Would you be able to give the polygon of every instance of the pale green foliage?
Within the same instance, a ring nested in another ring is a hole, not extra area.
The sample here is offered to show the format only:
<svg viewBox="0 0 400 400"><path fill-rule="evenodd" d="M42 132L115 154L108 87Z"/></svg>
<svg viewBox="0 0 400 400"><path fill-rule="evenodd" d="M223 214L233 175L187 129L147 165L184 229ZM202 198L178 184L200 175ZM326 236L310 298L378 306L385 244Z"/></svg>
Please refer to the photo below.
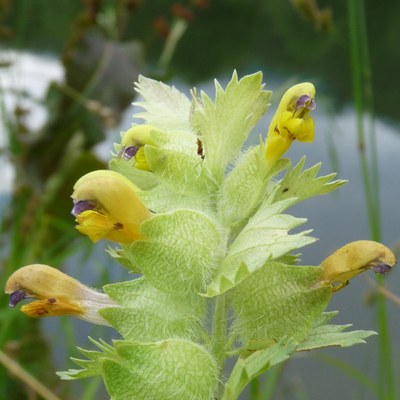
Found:
<svg viewBox="0 0 400 400"><path fill-rule="evenodd" d="M207 288L207 296L212 297L225 292L241 282L250 275L262 267L266 262L280 257L299 247L312 243L316 239L306 236L307 231L298 233L290 236L287 232L305 222L305 219L301 219L288 215L282 214L283 211L294 203L294 199L289 199L271 204L267 201L264 203L249 221L233 242L226 257L213 280Z"/></svg>
<svg viewBox="0 0 400 400"><path fill-rule="evenodd" d="M206 284L217 267L217 263L221 248L221 235L213 220L201 213L191 210L177 210L170 213L160 214L143 223L142 232L149 239L133 243L130 250L131 258L153 286L168 293L183 294L189 293L196 294L205 289Z"/></svg>
<svg viewBox="0 0 400 400"><path fill-rule="evenodd" d="M105 342L101 338L99 342L89 337L89 339L100 351L87 350L79 348L78 349L87 359L70 358L83 369L78 370L76 369L69 369L68 371L58 372L57 373L61 378L66 380L73 379L85 378L102 374L101 373L100 366L100 361L105 358L116 359L118 358L117 354L116 349Z"/></svg>
<svg viewBox="0 0 400 400"><path fill-rule="evenodd" d="M140 343L125 341L114 343L119 358L118 360L107 358L101 360L101 369L105 378L105 384L112 400L141 399L165 399L178 400L182 399L195 400L210 399L217 378L214 361L207 351L195 343L180 339L171 339L163 341L148 343Z"/></svg>
<svg viewBox="0 0 400 400"><path fill-rule="evenodd" d="M296 203L311 197L328 193L336 189L347 182L344 180L330 181L336 176L336 172L325 176L316 177L321 166L321 162L308 169L303 170L306 159L304 156L300 161L293 169L289 169L284 178L278 183L279 189L275 191L274 201L290 198L296 198Z"/></svg>
<svg viewBox="0 0 400 400"><path fill-rule="evenodd" d="M143 97L143 101L135 102L134 104L143 108L143 112L136 113L134 117L143 119L149 124L163 131L173 132L180 131L190 133L191 127L189 120L191 103L186 96L175 88L154 80L140 76L135 90Z"/></svg>
<svg viewBox="0 0 400 400"><path fill-rule="evenodd" d="M211 200L208 196L197 195L193 195L185 193L177 192L170 186L165 184L161 184L150 191L140 193L140 196L143 202L153 211L160 213L168 212L177 209L182 209L182 203L185 209L197 210L202 212L207 211L212 207Z"/></svg>
<svg viewBox="0 0 400 400"><path fill-rule="evenodd" d="M265 160L265 142L243 151L242 146L251 130L269 106L270 92L263 89L261 72L239 79L235 71L225 90L216 81L216 97L214 101L202 91L199 97L194 90L192 101L174 88L141 76L136 88L144 100L137 103L145 110L135 115L157 129L150 132L152 144L145 146L144 151L150 171L141 171L134 168L134 162L118 158L119 147L110 167L126 176L140 188L139 197L154 214L141 225L143 238L119 249L109 249L109 254L131 271L144 275L132 281L105 285L104 292L119 305L101 310L101 315L125 338L111 346L95 342L101 351L81 351L88 360L73 360L84 369L62 372L62 377L68 379L97 375L102 375L112 400L146 399L206 400L215 399L234 400L251 380L275 365L286 360L293 352L328 346L347 346L361 342L374 332L366 331L343 332L348 326L327 325L332 314L323 314L332 294L329 287L317 289L315 285L320 275L319 266L295 266L296 257L291 253L315 241L307 231L289 232L307 221L288 214L286 209L309 197L328 193L342 185L344 181L332 181L335 174L317 177L320 164L304 170L305 156L292 170L290 160L278 160L273 166ZM225 358L234 354L240 356L231 375L223 382ZM277 175L286 169L286 174L278 180Z"/></svg>
<svg viewBox="0 0 400 400"><path fill-rule="evenodd" d="M127 254L127 253L124 248L116 248L109 246L106 250L107 253L117 262L129 270L134 273L140 274L141 272L139 268L133 264L132 263ZM126 247L128 246L123 246Z"/></svg>
<svg viewBox="0 0 400 400"><path fill-rule="evenodd" d="M265 341L265 343L274 343L286 336L301 342L309 332L313 325L316 318L324 311L331 296L330 288L312 289L313 283L318 279L320 272L318 267L303 267L286 265L276 262L269 262L235 288L232 292L232 304L237 316L234 323L233 331L238 337L247 338L252 341Z"/></svg>
<svg viewBox="0 0 400 400"><path fill-rule="evenodd" d="M125 176L137 185L140 189L144 190L148 190L152 189L157 186L158 180L156 176L148 171L146 171L135 168L132 167L132 161L121 158L113 158L110 162L110 169L120 173Z"/></svg>
<svg viewBox="0 0 400 400"><path fill-rule="evenodd" d="M195 195L197 194L201 196L208 191L211 186L209 180L201 167L201 164L194 150L192 155L188 155L176 150L171 150L153 146L146 146L146 156L150 167L153 172L164 184L169 186L176 193L185 193Z"/></svg>
<svg viewBox="0 0 400 400"><path fill-rule="evenodd" d="M326 324L330 319L338 313L336 312L322 313L314 322L314 326L305 339L297 346L297 351L304 351L331 346L346 347L361 343L365 343L365 339L370 336L378 334L373 331L356 330L358 331L343 332L353 325L349 324L345 325L338 325Z"/></svg>
<svg viewBox="0 0 400 400"><path fill-rule="evenodd" d="M199 296L180 296L174 293L166 293L155 288L143 277L132 281L118 283L105 286L104 290L111 298L119 303L123 307L107 308L101 311L101 315L107 320L122 334L125 339L142 341L159 340L173 337L198 338L201 318L205 313L205 300Z"/></svg>
<svg viewBox="0 0 400 400"><path fill-rule="evenodd" d="M236 227L248 219L252 213L265 197L267 184L270 178L285 168L286 168L289 162L288 160L279 160L275 168L269 169L267 163L265 156L265 149L263 144L251 148L245 152L225 179L218 194L218 205L217 203L219 217L222 223L231 228Z"/></svg>
<svg viewBox="0 0 400 400"><path fill-rule="evenodd" d="M195 92L191 117L191 122L194 129L199 135L203 143L206 156L205 161L218 183L222 181L225 167L240 150L250 131L268 108L271 92L262 90L262 76L261 72L245 77L239 81L235 71L225 90L216 82L216 93L214 103L203 91L198 99Z"/></svg>

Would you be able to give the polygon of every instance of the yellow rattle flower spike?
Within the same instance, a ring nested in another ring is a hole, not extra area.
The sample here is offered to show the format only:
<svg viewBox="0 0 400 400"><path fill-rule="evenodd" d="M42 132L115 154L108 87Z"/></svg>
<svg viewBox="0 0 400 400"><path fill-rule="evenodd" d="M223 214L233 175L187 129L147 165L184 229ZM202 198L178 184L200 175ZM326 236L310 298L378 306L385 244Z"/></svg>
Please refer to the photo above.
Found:
<svg viewBox="0 0 400 400"><path fill-rule="evenodd" d="M36 300L21 307L21 311L30 317L37 318L37 317L71 315L95 324L106 325L110 325L99 315L98 310L109 307L119 306L105 294L97 291L86 286L80 282L55 268L42 264L32 264L23 267L14 272L7 281L5 287L5 293L10 295L9 307L15 307L21 300L34 298Z"/></svg>
<svg viewBox="0 0 400 400"><path fill-rule="evenodd" d="M314 138L314 122L309 113L316 108L316 104L314 100L315 94L315 88L312 83L306 82L292 86L285 92L270 124L267 137L266 146L266 155L267 161L271 164L277 160L287 151L291 144L296 139L303 142L312 142Z"/></svg>
<svg viewBox="0 0 400 400"><path fill-rule="evenodd" d="M108 239L120 243L130 243L141 238L140 227L142 222L150 218L151 213L142 202L136 193L140 190L135 185L122 175L116 172L107 170L97 170L89 173L80 178L75 184L72 196L74 204L72 213L76 218L78 230L89 237L94 243L101 239Z"/></svg>

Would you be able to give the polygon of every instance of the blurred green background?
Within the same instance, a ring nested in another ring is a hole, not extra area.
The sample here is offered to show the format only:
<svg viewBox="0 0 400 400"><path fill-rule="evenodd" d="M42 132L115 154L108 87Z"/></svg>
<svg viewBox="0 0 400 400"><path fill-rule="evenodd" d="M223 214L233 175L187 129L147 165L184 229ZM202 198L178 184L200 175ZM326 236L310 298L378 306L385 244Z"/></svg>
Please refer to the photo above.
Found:
<svg viewBox="0 0 400 400"><path fill-rule="evenodd" d="M352 0L338 2L326 0L189 0L185 1L139 0L102 1L98 0L0 0L0 168L3 185L0 191L1 243L0 253L1 287L15 268L36 262L59 266L91 286L100 287L103 283L127 278L125 272L106 257L103 244L94 246L76 232L70 212L72 185L84 172L105 167L114 141L118 140L119 132L129 127L134 98L133 83L140 73L173 84L186 91L193 86L210 89L213 77L225 82L236 68L240 76L262 70L266 81L279 94L288 83L309 79L317 85L320 128L324 132L316 141L315 150L301 148L290 153L295 160L310 150L310 160L317 162L323 158L325 171L340 170L340 177L355 183L342 197L334 197L298 210L298 215L307 217L321 239L319 249L303 253L308 263L316 263L348 239L375 238L395 248L400 238L397 205L399 181L397 174L400 145L398 104L400 56L400 3L394 0L384 2ZM355 282L353 294L334 305L346 316L344 323L354 323L361 308L367 310L361 328L381 330L382 341L373 340L369 352L362 347L314 356L304 355L271 376L269 387L254 388L243 395L243 399L333 399L338 395L347 399L395 399L400 390L393 381L399 372L399 347L394 338L399 332L398 305L381 306L374 287ZM77 355L76 346L88 347L87 335L115 339L112 329L93 328L86 324L64 319L49 322L32 320L7 307L8 299L0 293L0 399L107 399L101 381L61 382L53 371L72 367L67 357ZM31 374L50 390L52 397L37 393L36 383L24 380L24 373ZM321 371L330 377L331 387L318 377ZM257 135L265 133L268 121L264 123ZM389 143L383 152L379 150L385 139ZM360 136L360 123L368 133ZM399 278L393 273L392 282Z"/></svg>

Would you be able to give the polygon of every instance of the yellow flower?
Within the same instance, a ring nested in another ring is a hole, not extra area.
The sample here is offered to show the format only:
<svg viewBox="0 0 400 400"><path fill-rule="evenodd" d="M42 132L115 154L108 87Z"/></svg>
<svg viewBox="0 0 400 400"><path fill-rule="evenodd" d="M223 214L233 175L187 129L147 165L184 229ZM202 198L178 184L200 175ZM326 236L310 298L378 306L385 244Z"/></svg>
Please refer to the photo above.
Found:
<svg viewBox="0 0 400 400"><path fill-rule="evenodd" d="M315 94L315 88L313 84L306 82L294 86L288 89L283 96L269 127L266 145L266 157L269 162L273 163L285 153L295 139L304 142L312 142L314 138L314 122L309 113L316 108L314 100Z"/></svg>
<svg viewBox="0 0 400 400"><path fill-rule="evenodd" d="M80 232L86 235L94 242L103 239L107 239L121 243L130 243L141 238L140 229L141 223L150 217L150 212L141 201L137 195L139 189L126 178L122 175L116 172L107 170L100 170L91 172L83 176L76 182L72 196L74 203L72 214L75 216L78 223L77 228Z"/></svg>
<svg viewBox="0 0 400 400"><path fill-rule="evenodd" d="M337 250L323 261L320 266L321 268L321 275L317 287L332 285L333 291L338 291L347 285L351 279L366 270L371 269L377 273L384 274L388 272L396 262L396 258L392 251L382 244L377 242L366 240L361 240L349 243Z"/></svg>
<svg viewBox="0 0 400 400"><path fill-rule="evenodd" d="M145 156L144 147L147 144L151 145L154 144L150 136L150 132L155 129L152 125L137 125L133 126L125 132L122 138L121 144L121 148L120 152L118 156L123 158L127 160L134 158L135 162L134 167L140 169L149 171L149 167Z"/></svg>
<svg viewBox="0 0 400 400"><path fill-rule="evenodd" d="M104 325L110 325L99 315L98 310L108 307L114 307L118 305L105 294L87 287L77 280L67 275L55 268L41 264L32 264L19 269L12 274L7 281L5 287L5 293L10 294L10 306L14 308L16 304L25 299L32 298L36 300L21 307L22 312L31 317L55 316L70 315L80 318L93 323Z"/></svg>

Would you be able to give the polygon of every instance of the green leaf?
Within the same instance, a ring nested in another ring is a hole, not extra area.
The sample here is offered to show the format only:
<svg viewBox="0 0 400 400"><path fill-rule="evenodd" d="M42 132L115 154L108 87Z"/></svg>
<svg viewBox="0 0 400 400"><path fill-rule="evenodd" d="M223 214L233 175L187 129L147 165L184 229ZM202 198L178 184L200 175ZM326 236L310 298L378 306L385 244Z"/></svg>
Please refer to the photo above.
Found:
<svg viewBox="0 0 400 400"><path fill-rule="evenodd" d="M263 144L252 148L242 155L233 169L226 178L220 190L218 198L218 210L221 221L227 226L231 227L239 225L253 213L257 206L259 206L265 195L268 180L274 175L286 168L288 164L288 160L279 160L274 168L269 169L265 156L265 147Z"/></svg>
<svg viewBox="0 0 400 400"><path fill-rule="evenodd" d="M106 308L99 312L126 340L153 341L174 337L178 337L190 339L195 339L199 333L201 320L205 317L205 299L198 296L184 297L159 291L153 287L143 278L139 278L132 281L107 285L103 289L107 295L118 303L121 307Z"/></svg>
<svg viewBox="0 0 400 400"><path fill-rule="evenodd" d="M326 194L345 184L348 181L340 180L331 181L337 175L334 173L324 176L316 177L321 166L321 162L308 169L304 170L303 169L306 159L305 155L291 171L290 168L284 178L278 183L279 187L274 196L274 201L278 201L290 198L296 198L296 203L314 196Z"/></svg>
<svg viewBox="0 0 400 400"><path fill-rule="evenodd" d="M150 132L150 136L155 146L162 148L166 150L170 150L183 153L189 156L196 156L197 160L199 157L197 154L197 136L193 133L188 134L187 132L167 132L158 130L154 130Z"/></svg>
<svg viewBox="0 0 400 400"><path fill-rule="evenodd" d="M318 317L314 322L314 327L318 327L317 326L326 324L333 318L339 314L339 311L331 311L327 312L324 312L318 316Z"/></svg>
<svg viewBox="0 0 400 400"><path fill-rule="evenodd" d="M68 380L85 378L94 376L101 375L100 364L100 360L106 357L114 359L118 358L115 348L108 344L102 339L98 342L93 339L89 337L89 340L97 347L102 351L86 350L78 347L78 349L87 359L70 358L83 369L69 369L68 371L64 371L56 372L61 379Z"/></svg>
<svg viewBox="0 0 400 400"><path fill-rule="evenodd" d="M268 108L271 92L263 90L262 77L262 72L246 76L239 81L235 71L231 80L224 91L219 83L215 81L216 94L214 103L203 91L198 99L195 92L193 99L193 111L191 115L191 122L194 129L202 141L205 155L205 161L213 175L218 182L222 180L226 164L239 152L250 131Z"/></svg>
<svg viewBox="0 0 400 400"><path fill-rule="evenodd" d="M376 332L372 331L359 330L347 332L343 331L352 326L351 324L343 325L321 324L315 326L310 332L306 338L301 342L297 348L297 351L306 351L319 348L335 346L344 347L349 347L355 344L365 343L365 339L370 336L378 334Z"/></svg>
<svg viewBox="0 0 400 400"><path fill-rule="evenodd" d="M157 186L159 182L157 177L152 173L148 171L141 170L133 167L133 161L120 158L113 158L109 163L109 168L114 171L119 172L127 178L139 188L142 190L148 190L152 189Z"/></svg>
<svg viewBox="0 0 400 400"><path fill-rule="evenodd" d="M121 363L110 359L104 359L101 366L102 370L103 380L107 390L110 395L110 400L126 400L143 399L138 392L137 388L140 384L140 379ZM144 392L140 394L144 397Z"/></svg>
<svg viewBox="0 0 400 400"><path fill-rule="evenodd" d="M232 328L233 334L237 334L247 346L256 346L278 341L285 337L292 338L297 341L303 340L314 326L316 320L325 309L331 297L331 292L330 288L311 289L320 276L320 267L306 266L293 266L275 262L268 262L264 267L251 275L233 290L229 294L235 314Z"/></svg>
<svg viewBox="0 0 400 400"><path fill-rule="evenodd" d="M169 150L163 148L152 146L146 146L145 152L147 160L151 170L159 179L159 181L171 187L176 193L183 194L209 196L211 192L215 192L215 188L210 179L200 157L194 151L192 155L185 154L179 151Z"/></svg>
<svg viewBox="0 0 400 400"><path fill-rule="evenodd" d="M211 400L217 381L217 371L215 362L209 353L202 347L192 342L179 339L171 339L153 343L117 342L115 346L121 358L120 362L108 359L102 360L102 369L106 387L113 400L169 399L174 400Z"/></svg>
<svg viewBox="0 0 400 400"><path fill-rule="evenodd" d="M142 224L142 233L147 240L134 242L130 249L130 256L135 264L139 266L144 275L155 288L165 292L179 294L196 293L205 289L206 284L210 281L217 266L217 259L221 251L221 236L218 228L212 220L203 213L191 210L177 210L170 213L158 214Z"/></svg>
<svg viewBox="0 0 400 400"><path fill-rule="evenodd" d="M270 204L268 200L263 204L240 233L232 244L224 261L221 267L213 280L207 288L206 297L212 297L222 293L236 286L251 274L264 266L267 261L271 261L280 257L292 251L315 241L315 239L305 235L310 231L301 232L289 236L288 231L298 226L307 220L296 218L290 215L280 213L294 203L295 199L288 199L276 203Z"/></svg>
<svg viewBox="0 0 400 400"><path fill-rule="evenodd" d="M156 81L139 75L138 83L135 84L137 92L143 97L143 101L135 102L134 105L141 107L145 110L135 114L134 117L144 119L149 124L165 132L184 132L191 133L191 128L189 119L191 104L189 100L184 94L180 92L173 86L169 86L161 82Z"/></svg>
<svg viewBox="0 0 400 400"><path fill-rule="evenodd" d="M123 247L119 248L118 247L114 248L110 246L106 248L106 252L118 263L134 273L138 273L137 274L141 273L141 271L132 262L129 258L126 249L127 245L123 245L121 246Z"/></svg>
<svg viewBox="0 0 400 400"><path fill-rule="evenodd" d="M203 212L206 210L212 210L212 200L207 196L194 195L191 193L185 193L177 192L174 187L162 184L164 185L159 185L153 189L147 192L141 192L140 195L141 200L145 203L148 208L157 214L165 213L173 210L185 208L186 209L196 210Z"/></svg>
<svg viewBox="0 0 400 400"><path fill-rule="evenodd" d="M292 342L285 343L281 341L277 343L265 350L256 351L246 358L239 358L232 371L225 385L225 390L221 400L233 400L237 399L242 391L250 382L250 381L268 370L274 366L287 360L296 349L296 344Z"/></svg>

